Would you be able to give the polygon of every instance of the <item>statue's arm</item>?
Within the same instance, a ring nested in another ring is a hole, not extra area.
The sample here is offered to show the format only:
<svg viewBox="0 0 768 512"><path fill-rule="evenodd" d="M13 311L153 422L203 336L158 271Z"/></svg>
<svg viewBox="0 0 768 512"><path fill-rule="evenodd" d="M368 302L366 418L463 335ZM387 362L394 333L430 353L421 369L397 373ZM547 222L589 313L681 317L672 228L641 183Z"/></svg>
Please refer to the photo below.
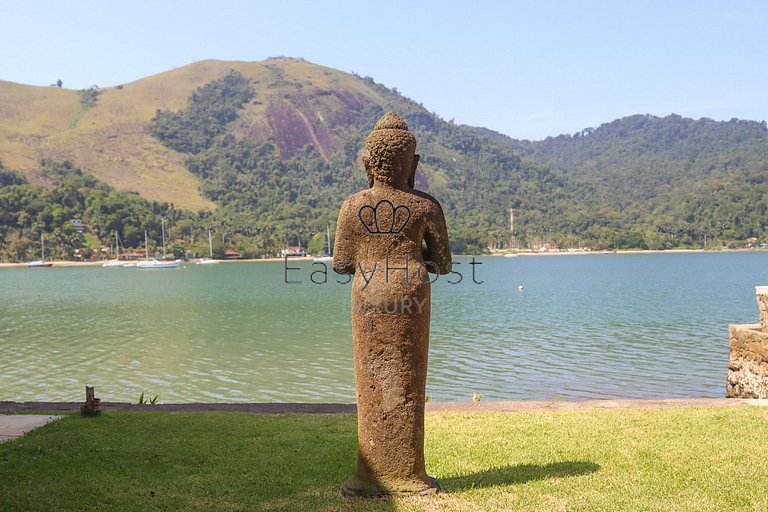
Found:
<svg viewBox="0 0 768 512"><path fill-rule="evenodd" d="M348 199L342 206L340 210L336 228L335 239L333 254L333 268L335 272L343 274L354 274L356 265L356 249L354 231L355 221L357 221L356 213L350 205L350 201Z"/></svg>
<svg viewBox="0 0 768 512"><path fill-rule="evenodd" d="M434 263L428 267L431 273L435 269L438 274L444 275L450 273L452 264L450 247L445 219L442 209L435 199L425 233L425 240L427 247L427 253L424 259Z"/></svg>

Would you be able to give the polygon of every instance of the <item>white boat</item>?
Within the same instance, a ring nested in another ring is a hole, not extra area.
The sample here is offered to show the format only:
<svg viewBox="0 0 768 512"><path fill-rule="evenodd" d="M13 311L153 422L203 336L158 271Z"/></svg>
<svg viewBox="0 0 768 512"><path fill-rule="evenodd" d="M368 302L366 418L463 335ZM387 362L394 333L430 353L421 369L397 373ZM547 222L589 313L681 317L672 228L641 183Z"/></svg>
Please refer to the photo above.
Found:
<svg viewBox="0 0 768 512"><path fill-rule="evenodd" d="M519 257L518 256L518 255L514 253L507 253L509 254L505 254L504 257L509 258Z"/></svg>
<svg viewBox="0 0 768 512"><path fill-rule="evenodd" d="M28 262L27 266L31 268L46 268L51 267L54 263L45 262L44 245L44 239L41 233L41 259Z"/></svg>
<svg viewBox="0 0 768 512"><path fill-rule="evenodd" d="M331 247L330 234L330 224L327 224L326 228L327 248L327 253L314 258L313 262L322 263L332 263L333 259Z"/></svg>
<svg viewBox="0 0 768 512"><path fill-rule="evenodd" d="M46 262L43 260L36 260L28 262L27 266L31 268L44 268L51 267L54 263Z"/></svg>
<svg viewBox="0 0 768 512"><path fill-rule="evenodd" d="M144 260L136 263L136 268L147 269L175 268L178 268L180 265L180 260L170 261L163 261L152 258L153 259Z"/></svg>
<svg viewBox="0 0 768 512"><path fill-rule="evenodd" d="M209 256L211 257L205 258L201 258L195 263L199 265L202 264L218 264L220 260L213 259L212 248L211 232L212 231L208 230L209 248Z"/></svg>
<svg viewBox="0 0 768 512"><path fill-rule="evenodd" d="M146 259L136 263L136 268L145 269L153 269L176 268L180 267L181 260L167 261L149 257L147 235L146 229L145 231L145 249ZM165 244L164 224L161 218L161 224L163 232L163 253L165 256Z"/></svg>

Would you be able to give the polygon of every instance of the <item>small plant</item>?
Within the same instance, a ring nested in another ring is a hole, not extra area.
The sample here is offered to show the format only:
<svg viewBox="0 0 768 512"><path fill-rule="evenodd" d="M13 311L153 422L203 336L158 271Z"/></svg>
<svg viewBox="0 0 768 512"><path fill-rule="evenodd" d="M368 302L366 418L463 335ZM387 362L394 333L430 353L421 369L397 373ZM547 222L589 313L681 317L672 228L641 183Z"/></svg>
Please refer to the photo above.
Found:
<svg viewBox="0 0 768 512"><path fill-rule="evenodd" d="M425 398L425 403L428 403L432 401L432 397L430 395L426 395Z"/></svg>
<svg viewBox="0 0 768 512"><path fill-rule="evenodd" d="M473 402L476 403L480 402L482 399L482 397L483 395L479 393L473 392Z"/></svg>
<svg viewBox="0 0 768 512"><path fill-rule="evenodd" d="M91 88L79 90L78 93L80 100L82 108L87 109L92 107L96 105L99 96L101 92L97 85L93 85Z"/></svg>
<svg viewBox="0 0 768 512"><path fill-rule="evenodd" d="M146 405L144 404L154 405L158 403L158 394L151 398L147 397L146 398L144 392L142 392L138 400L137 405Z"/></svg>

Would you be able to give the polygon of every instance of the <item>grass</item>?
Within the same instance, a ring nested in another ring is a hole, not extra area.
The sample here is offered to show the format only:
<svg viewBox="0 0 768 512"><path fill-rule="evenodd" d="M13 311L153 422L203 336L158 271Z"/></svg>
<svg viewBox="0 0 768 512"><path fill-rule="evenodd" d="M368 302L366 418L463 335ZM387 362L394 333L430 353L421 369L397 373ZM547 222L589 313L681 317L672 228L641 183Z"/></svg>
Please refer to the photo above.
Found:
<svg viewBox="0 0 768 512"><path fill-rule="evenodd" d="M439 478L445 492L433 497L403 497L371 501L347 501L338 494L341 483L354 469L356 446L356 418L351 415L288 415L276 416L229 413L112 412L93 419L72 415L0 446L0 511L151 510L444 511L760 511L768 509L768 409L745 407L636 410L546 411L523 413L428 413L426 456L430 473Z"/></svg>

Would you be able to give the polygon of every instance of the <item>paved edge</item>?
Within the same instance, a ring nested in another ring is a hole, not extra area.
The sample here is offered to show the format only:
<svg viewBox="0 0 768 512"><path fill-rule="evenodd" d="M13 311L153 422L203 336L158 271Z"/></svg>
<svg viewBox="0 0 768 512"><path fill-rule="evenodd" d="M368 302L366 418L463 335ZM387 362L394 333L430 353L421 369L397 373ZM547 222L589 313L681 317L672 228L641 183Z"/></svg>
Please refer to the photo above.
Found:
<svg viewBox="0 0 768 512"><path fill-rule="evenodd" d="M143 405L115 402L101 402L101 408L103 412L116 411L147 411L170 412L242 412L268 414L321 413L356 413L356 404L316 403L194 403ZM0 412L37 411L79 411L83 402L15 402L1 401L0 406Z"/></svg>
<svg viewBox="0 0 768 512"><path fill-rule="evenodd" d="M19 438L26 433L34 429L61 418L63 416L45 415L32 415L24 414L22 415L0 415L0 442L8 441Z"/></svg>
<svg viewBox="0 0 768 512"><path fill-rule="evenodd" d="M637 409L675 407L722 407L744 405L768 406L768 399L704 398L684 399L631 399L609 400L558 401L491 401L469 402L430 402L426 404L426 412L518 412L544 410L567 410L618 409L622 408ZM315 414L356 413L356 404L320 403L198 403L139 405L126 403L107 402L102 404L103 412L128 410L137 411L182 412L215 412L219 411L270 414ZM77 411L83 403L77 402L6 402L0 402L0 412L37 411Z"/></svg>

